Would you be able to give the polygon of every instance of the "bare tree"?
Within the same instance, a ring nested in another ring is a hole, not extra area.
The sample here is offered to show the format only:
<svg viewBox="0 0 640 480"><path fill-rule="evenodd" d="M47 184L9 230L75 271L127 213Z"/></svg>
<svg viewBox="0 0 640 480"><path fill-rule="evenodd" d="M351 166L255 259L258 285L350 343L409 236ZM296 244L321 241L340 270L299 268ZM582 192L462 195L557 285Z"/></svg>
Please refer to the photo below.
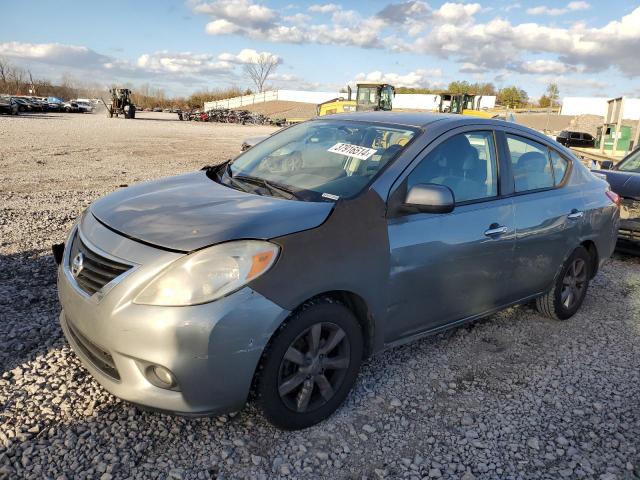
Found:
<svg viewBox="0 0 640 480"><path fill-rule="evenodd" d="M25 72L22 68L16 67L11 67L9 71L8 76L13 84L15 93L18 94L25 93L22 91L25 83Z"/></svg>
<svg viewBox="0 0 640 480"><path fill-rule="evenodd" d="M3 90L6 88L8 80L8 76L10 67L10 64L6 58L2 57L0 57L0 86L1 84Z"/></svg>
<svg viewBox="0 0 640 480"><path fill-rule="evenodd" d="M255 86L258 92L262 93L264 91L265 85L268 79L275 71L279 63L279 59L275 56L267 53L262 53L252 62L245 65L244 67L244 71L247 76Z"/></svg>

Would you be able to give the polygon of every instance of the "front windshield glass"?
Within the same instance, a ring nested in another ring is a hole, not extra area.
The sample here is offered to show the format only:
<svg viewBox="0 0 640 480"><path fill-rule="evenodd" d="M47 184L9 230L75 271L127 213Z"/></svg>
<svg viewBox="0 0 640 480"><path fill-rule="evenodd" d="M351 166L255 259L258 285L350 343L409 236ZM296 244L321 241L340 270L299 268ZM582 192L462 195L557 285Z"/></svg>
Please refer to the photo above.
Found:
<svg viewBox="0 0 640 480"><path fill-rule="evenodd" d="M298 199L315 201L326 200L336 200L341 197L351 197L361 191L380 170L398 154L417 133L416 129L405 127L336 120L316 120L293 126L261 142L237 158L228 168L228 185L241 188L233 184L246 178L259 187L261 182L268 194L279 187L287 190Z"/></svg>
<svg viewBox="0 0 640 480"><path fill-rule="evenodd" d="M618 170L623 171L635 172L640 173L640 149L637 149L635 153L631 154L626 160L619 165Z"/></svg>

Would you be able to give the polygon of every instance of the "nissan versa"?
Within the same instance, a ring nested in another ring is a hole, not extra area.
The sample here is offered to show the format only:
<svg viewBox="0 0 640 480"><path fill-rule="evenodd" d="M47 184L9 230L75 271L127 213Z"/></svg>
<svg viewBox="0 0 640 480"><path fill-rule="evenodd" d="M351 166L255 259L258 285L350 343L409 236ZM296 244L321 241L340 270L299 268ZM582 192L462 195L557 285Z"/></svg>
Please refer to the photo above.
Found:
<svg viewBox="0 0 640 480"><path fill-rule="evenodd" d="M514 124L470 117L386 112L362 112L314 119L282 130L225 164L119 190L95 202L81 216L59 253L59 294L63 309L59 319L69 343L98 382L114 395L143 406L186 415L216 414L239 409L252 397L270 422L284 429L304 428L323 420L338 408L355 382L361 362L367 355L488 315L507 306L532 301L543 315L560 320L570 318L582 304L590 280L614 248L619 218L618 198L603 180L592 175L566 148L534 131Z"/></svg>

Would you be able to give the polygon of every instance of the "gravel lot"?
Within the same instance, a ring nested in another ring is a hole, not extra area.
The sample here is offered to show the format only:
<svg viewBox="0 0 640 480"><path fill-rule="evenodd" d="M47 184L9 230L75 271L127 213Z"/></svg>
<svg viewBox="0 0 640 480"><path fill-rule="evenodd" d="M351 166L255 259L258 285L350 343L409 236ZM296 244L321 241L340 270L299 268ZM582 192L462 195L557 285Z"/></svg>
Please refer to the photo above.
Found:
<svg viewBox="0 0 640 480"><path fill-rule="evenodd" d="M191 170L234 156L243 137L270 132L272 128L175 122L175 115L144 113L139 120L108 119L103 115L27 115L0 119L0 477L13 478L335 478L571 478L628 479L633 465L640 464L640 259L616 255L594 279L581 312L567 322L548 321L527 307L516 307L469 326L381 354L366 362L353 393L333 418L307 431L288 433L275 430L250 406L238 414L215 418L187 419L143 412L109 395L90 377L66 345L57 322L59 309L50 244L63 241L76 215L94 199L127 184Z"/></svg>

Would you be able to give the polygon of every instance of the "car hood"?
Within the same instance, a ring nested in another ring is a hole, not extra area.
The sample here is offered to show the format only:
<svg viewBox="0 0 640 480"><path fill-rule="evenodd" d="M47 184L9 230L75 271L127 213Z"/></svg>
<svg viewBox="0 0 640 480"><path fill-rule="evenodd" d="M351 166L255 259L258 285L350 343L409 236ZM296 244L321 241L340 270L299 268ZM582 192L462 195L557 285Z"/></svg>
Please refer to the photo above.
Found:
<svg viewBox="0 0 640 480"><path fill-rule="evenodd" d="M333 202L308 202L283 199L238 191L211 180L204 171L192 173L145 183L119 190L95 202L90 208L91 213L102 223L114 230L132 238L165 248L181 251L191 251L217 243L238 239L268 239L316 227L323 223L332 211Z"/></svg>
<svg viewBox="0 0 640 480"><path fill-rule="evenodd" d="M624 198L632 198L640 201L640 174L632 172L623 172L612 170L599 170L596 172L606 175L607 179L613 191Z"/></svg>

